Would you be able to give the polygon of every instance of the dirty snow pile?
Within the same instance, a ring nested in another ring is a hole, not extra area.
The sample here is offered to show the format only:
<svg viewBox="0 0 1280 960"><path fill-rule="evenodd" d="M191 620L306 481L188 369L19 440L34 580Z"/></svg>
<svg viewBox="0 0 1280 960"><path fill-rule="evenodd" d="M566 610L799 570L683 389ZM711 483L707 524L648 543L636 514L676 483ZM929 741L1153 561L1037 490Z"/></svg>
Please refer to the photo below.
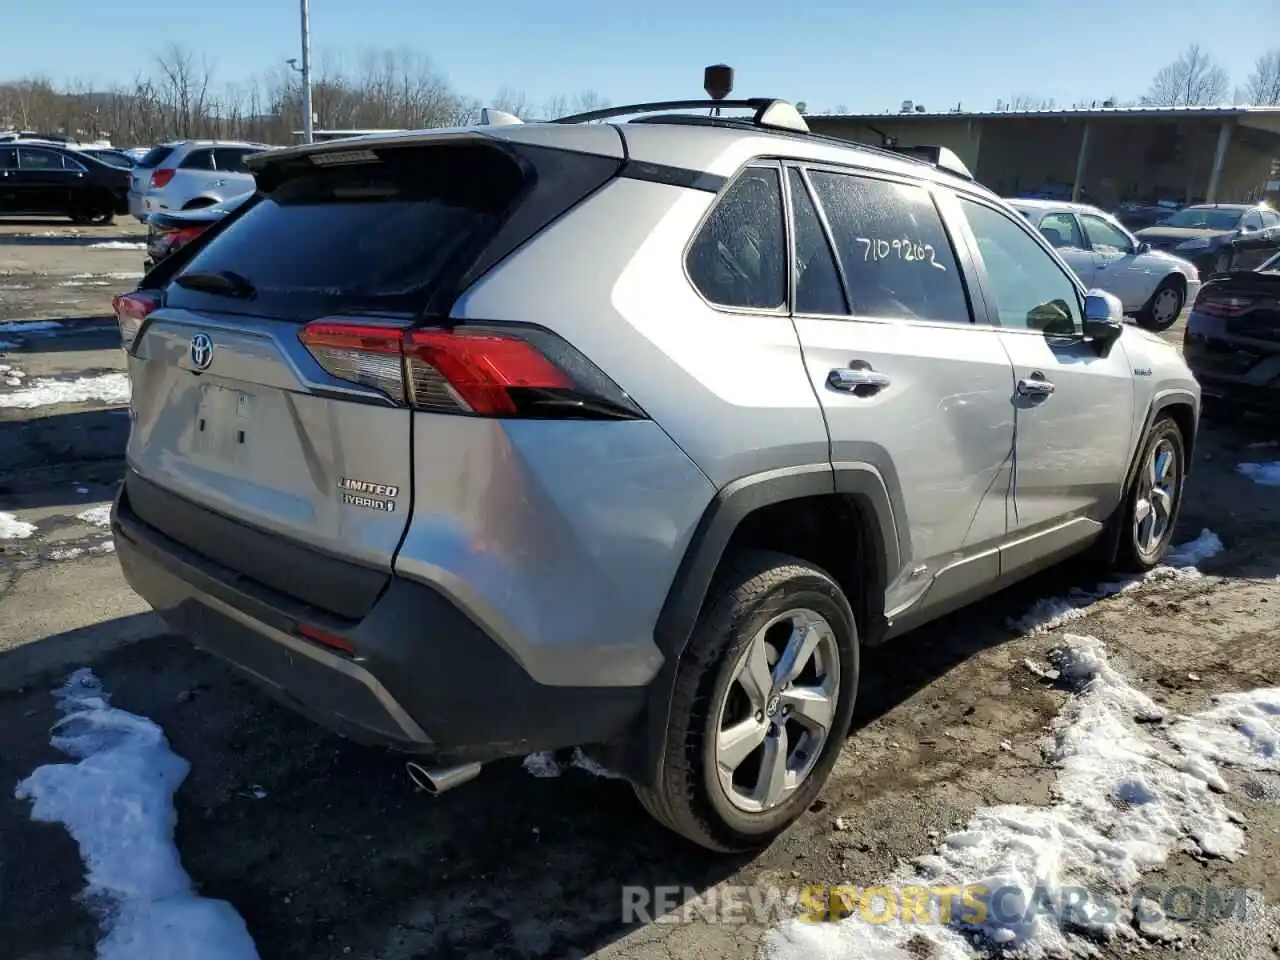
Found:
<svg viewBox="0 0 1280 960"><path fill-rule="evenodd" d="M0 512L0 540L9 539L27 539L36 532L36 528L33 524L20 520L13 513Z"/></svg>
<svg viewBox="0 0 1280 960"><path fill-rule="evenodd" d="M522 764L526 771L535 777L545 779L559 777L567 767L574 767L598 777L609 779L621 779L621 775L607 769L583 752L580 747L575 747L567 765L560 762L553 751L542 751L527 755Z"/></svg>
<svg viewBox="0 0 1280 960"><path fill-rule="evenodd" d="M0 407L27 409L56 404L95 401L111 404L127 404L130 397L130 387L127 375L120 373L109 373L70 380L42 378L31 381L24 388L6 393L0 393Z"/></svg>
<svg viewBox="0 0 1280 960"><path fill-rule="evenodd" d="M90 244L89 249L110 250L146 250L146 244L142 242L112 241L105 241Z"/></svg>
<svg viewBox="0 0 1280 960"><path fill-rule="evenodd" d="M925 923L918 913L907 923L872 900L871 923L858 910L838 923L794 919L766 935L767 960L912 960L923 955L938 960L966 960L993 951L1033 959L1094 954L1099 941L1136 938L1135 921L1145 937L1168 937L1171 925L1154 902L1142 899L1135 919L1134 892L1143 873L1161 865L1176 848L1199 856L1235 859L1245 846L1239 816L1226 807L1218 793L1226 787L1215 763L1276 762L1280 689L1222 697L1210 711L1169 723L1162 708L1131 684L1109 663L1103 643L1094 637L1068 635L1053 655L1054 665L1075 693L1056 722L1045 754L1058 773L1051 807L1008 805L978 810L963 829L943 837L936 852L902 865L885 886L890 888L950 886L968 887L972 903L956 898L947 925L940 924L940 899L920 897L933 922ZM973 907L985 904L985 916Z"/></svg>
<svg viewBox="0 0 1280 960"><path fill-rule="evenodd" d="M1257 484L1269 486L1280 486L1280 461L1273 461L1269 462L1248 462L1238 464L1237 471L1248 477Z"/></svg>
<svg viewBox="0 0 1280 960"><path fill-rule="evenodd" d="M78 520L103 528L110 528L110 522L112 505L108 503L102 503L85 510L75 515Z"/></svg>
<svg viewBox="0 0 1280 960"><path fill-rule="evenodd" d="M1198 565L1222 552L1224 546L1217 535L1205 528L1197 538L1173 549L1167 555L1164 563L1141 575L1099 584L1090 590L1075 588L1065 597L1051 597L1039 599L1023 617L1010 621L1011 627L1024 633L1043 632L1055 629L1071 621L1087 615L1089 605L1110 596L1131 591L1149 583L1183 582L1202 578Z"/></svg>
<svg viewBox="0 0 1280 960"><path fill-rule="evenodd" d="M172 796L189 771L188 763L171 751L162 730L150 720L113 707L91 670L81 668L55 693L64 716L53 727L52 744L78 762L42 765L16 787L16 797L33 800L32 817L37 821L62 823L78 844L88 872L84 902L101 917L103 936L96 953L99 960L257 960L258 953L239 914L226 902L198 897L172 840L176 819Z"/></svg>

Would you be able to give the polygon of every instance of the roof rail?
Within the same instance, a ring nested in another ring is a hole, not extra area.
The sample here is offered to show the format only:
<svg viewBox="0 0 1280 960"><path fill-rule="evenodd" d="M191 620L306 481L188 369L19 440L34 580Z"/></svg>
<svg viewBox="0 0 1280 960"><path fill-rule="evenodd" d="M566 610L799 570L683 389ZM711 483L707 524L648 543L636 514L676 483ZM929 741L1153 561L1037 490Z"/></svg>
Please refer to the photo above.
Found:
<svg viewBox="0 0 1280 960"><path fill-rule="evenodd" d="M923 161L943 170L972 181L974 177L967 167L954 152L945 146L937 145L918 145L914 146L894 146L886 148L896 152Z"/></svg>
<svg viewBox="0 0 1280 960"><path fill-rule="evenodd" d="M751 98L753 99L721 100L701 99L651 102L610 107L566 116L549 121L553 123L582 123L614 117L668 110L709 109L726 107L753 110L754 114L751 121L755 126L806 133L811 132L801 113L789 101L767 98Z"/></svg>

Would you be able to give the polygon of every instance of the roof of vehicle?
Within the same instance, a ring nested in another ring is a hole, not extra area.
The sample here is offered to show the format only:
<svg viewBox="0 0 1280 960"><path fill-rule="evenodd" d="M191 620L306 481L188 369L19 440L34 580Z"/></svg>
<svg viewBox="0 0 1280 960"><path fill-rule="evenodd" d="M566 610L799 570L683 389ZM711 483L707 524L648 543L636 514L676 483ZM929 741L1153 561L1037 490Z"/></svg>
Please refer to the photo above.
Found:
<svg viewBox="0 0 1280 960"><path fill-rule="evenodd" d="M1183 210L1190 210L1213 209L1235 210L1270 209L1269 205L1265 203L1202 203L1188 206L1183 208Z"/></svg>
<svg viewBox="0 0 1280 960"><path fill-rule="evenodd" d="M724 101L677 101L616 107L554 120L525 123L512 115L494 112L488 122L457 127L397 131L277 148L251 162L251 169L305 156L344 153L368 145L399 147L478 137L540 143L570 138L583 149L592 140L596 152L617 153L619 141L602 133L610 129L626 139L628 158L728 175L737 169L742 147L757 139L745 152L821 162L855 162L859 165L959 185L987 194L950 150L936 147L883 148L808 132L803 117L786 101L760 99ZM756 113L751 119L681 112L710 106L733 108L751 107ZM626 122L613 122L613 117L644 113L651 115Z"/></svg>
<svg viewBox="0 0 1280 960"><path fill-rule="evenodd" d="M1111 216L1103 210L1093 205L1070 201L1059 201L1034 198L1005 198L1006 202L1017 209L1026 209L1068 211L1080 213L1100 214L1104 216Z"/></svg>

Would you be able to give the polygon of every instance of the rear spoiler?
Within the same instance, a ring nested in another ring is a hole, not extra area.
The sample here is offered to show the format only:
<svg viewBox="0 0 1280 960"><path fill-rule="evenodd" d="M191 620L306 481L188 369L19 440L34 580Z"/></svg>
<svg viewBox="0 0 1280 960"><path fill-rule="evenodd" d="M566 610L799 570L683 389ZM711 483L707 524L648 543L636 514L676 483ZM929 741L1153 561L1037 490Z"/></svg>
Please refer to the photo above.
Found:
<svg viewBox="0 0 1280 960"><path fill-rule="evenodd" d="M971 181L975 179L973 175L967 167L954 152L945 146L933 145L895 146L887 147L894 152L915 158L932 165L937 168L951 173Z"/></svg>

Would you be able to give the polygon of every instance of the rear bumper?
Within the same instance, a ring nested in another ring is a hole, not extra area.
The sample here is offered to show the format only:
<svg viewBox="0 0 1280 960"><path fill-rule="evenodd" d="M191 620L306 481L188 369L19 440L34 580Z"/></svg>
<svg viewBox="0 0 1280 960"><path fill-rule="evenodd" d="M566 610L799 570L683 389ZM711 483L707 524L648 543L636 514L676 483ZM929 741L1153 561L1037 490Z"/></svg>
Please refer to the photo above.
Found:
<svg viewBox="0 0 1280 960"><path fill-rule="evenodd" d="M126 581L176 630L187 635L196 645L230 663L278 699L330 729L356 741L439 758L443 762L485 760L568 746L619 742L643 709L646 687L556 687L539 684L456 606L426 585L393 576L368 613L357 622L342 621L251 580L175 542L141 520L130 507L127 483L121 489L112 513L113 536ZM314 626L351 644L353 656L301 637L299 624Z"/></svg>

